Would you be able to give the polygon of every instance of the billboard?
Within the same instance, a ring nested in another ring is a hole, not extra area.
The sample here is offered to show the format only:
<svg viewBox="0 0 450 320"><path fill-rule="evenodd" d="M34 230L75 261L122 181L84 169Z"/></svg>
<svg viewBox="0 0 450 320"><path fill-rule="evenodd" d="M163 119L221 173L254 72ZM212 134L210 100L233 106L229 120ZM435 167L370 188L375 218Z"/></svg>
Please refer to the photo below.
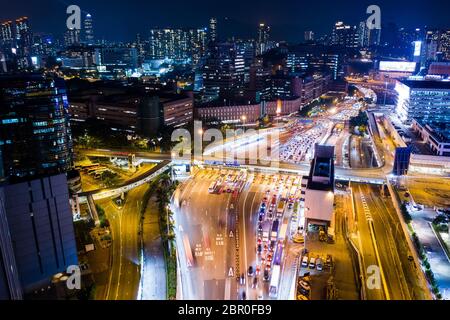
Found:
<svg viewBox="0 0 450 320"><path fill-rule="evenodd" d="M379 69L380 71L395 72L415 72L416 68L416 62L392 61L380 61Z"/></svg>
<svg viewBox="0 0 450 320"><path fill-rule="evenodd" d="M419 57L421 55L422 43L421 41L415 41L413 42L414 44L414 57Z"/></svg>

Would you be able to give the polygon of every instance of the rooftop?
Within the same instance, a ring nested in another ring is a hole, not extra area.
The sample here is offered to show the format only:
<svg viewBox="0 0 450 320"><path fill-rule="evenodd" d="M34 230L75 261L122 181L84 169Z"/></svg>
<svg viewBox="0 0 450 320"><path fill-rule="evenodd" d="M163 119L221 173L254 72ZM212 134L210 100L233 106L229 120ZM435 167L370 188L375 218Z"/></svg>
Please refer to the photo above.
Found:
<svg viewBox="0 0 450 320"><path fill-rule="evenodd" d="M446 80L440 80L442 81L436 80L402 80L401 82L410 88L425 89L443 89L450 90L450 81Z"/></svg>

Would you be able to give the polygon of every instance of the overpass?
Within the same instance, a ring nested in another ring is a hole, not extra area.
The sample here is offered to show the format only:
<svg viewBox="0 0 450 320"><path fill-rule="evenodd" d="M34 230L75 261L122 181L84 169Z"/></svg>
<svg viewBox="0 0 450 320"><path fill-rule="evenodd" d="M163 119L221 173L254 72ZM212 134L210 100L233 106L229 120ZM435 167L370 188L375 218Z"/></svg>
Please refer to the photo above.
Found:
<svg viewBox="0 0 450 320"><path fill-rule="evenodd" d="M84 192L77 194L80 203L90 203L89 198L90 200L91 196L93 201L112 197L116 197L137 187L150 181L162 173L168 170L173 163L169 160L161 160L155 167L148 171L134 178L129 180L123 184L117 187L111 188L106 188L100 189ZM153 162L156 161L152 159Z"/></svg>
<svg viewBox="0 0 450 320"><path fill-rule="evenodd" d="M279 171L288 173L303 174L309 174L310 163L294 164L276 161L272 161L266 165L262 164L248 164L248 160L243 158L235 160L233 164L227 165L226 160L212 156L203 156L202 159L194 160L194 163L210 166L238 166L242 168L247 168L251 170L274 172ZM385 180L386 175L391 173L391 168L386 166L379 168L351 169L351 168L336 167L335 171L335 175L338 180L354 181L379 184L381 180ZM134 153L136 158L148 162L163 162L170 166L173 161L170 153L157 153L140 151L136 152L126 152L119 150L113 150L95 149L93 150L86 150L82 152L87 156L108 157L119 157L125 154ZM191 163L190 159L184 160L174 160L175 162L186 163ZM131 181L141 178L137 177Z"/></svg>

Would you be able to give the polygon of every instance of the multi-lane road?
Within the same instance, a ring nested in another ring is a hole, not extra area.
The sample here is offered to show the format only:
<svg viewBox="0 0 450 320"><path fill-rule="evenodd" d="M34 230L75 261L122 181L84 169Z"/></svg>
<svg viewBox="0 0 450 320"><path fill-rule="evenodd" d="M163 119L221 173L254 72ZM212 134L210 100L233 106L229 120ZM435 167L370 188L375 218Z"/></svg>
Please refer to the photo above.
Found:
<svg viewBox="0 0 450 320"><path fill-rule="evenodd" d="M397 300L426 299L427 295L421 286L422 282L419 267L413 259L397 215L389 198L384 198L379 187L360 184L352 184L353 195L355 200L356 220L359 238L358 246L362 256L365 274L365 282L370 279L374 272L371 266L377 266L380 274L379 288L374 288L370 286L366 286L367 299L388 299Z"/></svg>

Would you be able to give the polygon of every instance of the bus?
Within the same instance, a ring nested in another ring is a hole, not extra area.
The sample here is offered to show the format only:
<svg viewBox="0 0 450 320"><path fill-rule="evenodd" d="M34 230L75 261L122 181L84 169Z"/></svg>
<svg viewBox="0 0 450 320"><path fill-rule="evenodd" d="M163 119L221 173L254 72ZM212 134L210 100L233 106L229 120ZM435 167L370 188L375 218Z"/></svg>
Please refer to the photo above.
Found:
<svg viewBox="0 0 450 320"><path fill-rule="evenodd" d="M214 193L216 185L216 181L215 181L211 183L208 189L209 193Z"/></svg>
<svg viewBox="0 0 450 320"><path fill-rule="evenodd" d="M283 252L283 245L280 240L277 245L273 262L274 264L280 266L281 264Z"/></svg>
<svg viewBox="0 0 450 320"><path fill-rule="evenodd" d="M277 298L278 294L278 288L280 277L281 269L280 265L274 265L273 267L270 284L269 289L269 297L274 299Z"/></svg>

